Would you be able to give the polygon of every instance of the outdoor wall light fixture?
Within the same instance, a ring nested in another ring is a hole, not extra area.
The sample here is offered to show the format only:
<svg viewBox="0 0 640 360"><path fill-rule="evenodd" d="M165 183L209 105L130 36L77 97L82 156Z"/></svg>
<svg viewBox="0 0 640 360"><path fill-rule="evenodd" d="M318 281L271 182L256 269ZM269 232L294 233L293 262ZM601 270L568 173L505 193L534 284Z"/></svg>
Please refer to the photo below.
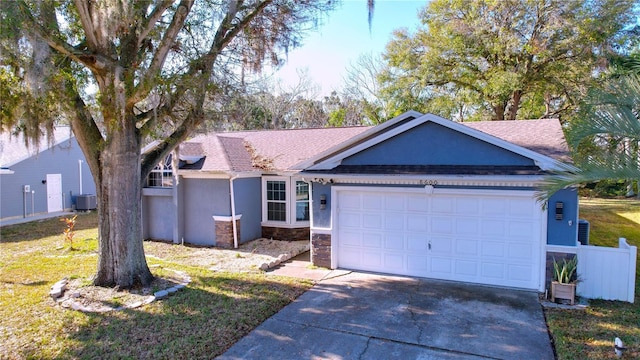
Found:
<svg viewBox="0 0 640 360"><path fill-rule="evenodd" d="M320 197L320 210L325 210L326 208L327 203L327 199L325 194L321 194Z"/></svg>
<svg viewBox="0 0 640 360"><path fill-rule="evenodd" d="M556 202L555 207L555 219L557 220L561 220L563 219L563 215L564 203L562 202Z"/></svg>

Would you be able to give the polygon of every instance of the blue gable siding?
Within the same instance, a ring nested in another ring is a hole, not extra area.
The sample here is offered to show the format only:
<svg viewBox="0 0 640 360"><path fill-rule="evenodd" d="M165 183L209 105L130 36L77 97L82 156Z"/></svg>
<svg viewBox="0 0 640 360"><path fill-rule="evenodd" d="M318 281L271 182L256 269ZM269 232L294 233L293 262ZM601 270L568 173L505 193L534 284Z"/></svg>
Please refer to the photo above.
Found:
<svg viewBox="0 0 640 360"><path fill-rule="evenodd" d="M428 122L395 136L358 153L344 159L341 164L348 165L534 165L534 162L530 159L440 125Z"/></svg>
<svg viewBox="0 0 640 360"><path fill-rule="evenodd" d="M24 212L23 185L30 185L31 190L36 192L27 194L27 217L35 213L47 213L47 185L41 181L46 179L46 174L61 174L62 188L64 199L63 208L70 209L75 202L75 198L80 193L80 185L78 160L82 160L82 180L83 194L96 194L94 181L83 154L74 137L50 149L42 151L38 154L11 166L12 174L0 174L0 218L22 217Z"/></svg>
<svg viewBox="0 0 640 360"><path fill-rule="evenodd" d="M259 178L243 178L234 180L234 188L235 206L236 214L243 214L240 223L240 243L244 243L261 237L262 233L261 222L261 179Z"/></svg>
<svg viewBox="0 0 640 360"><path fill-rule="evenodd" d="M577 246L578 212L578 198L576 189L563 189L554 194L548 201L547 239L547 244L551 245ZM564 207L562 220L556 220L555 206L557 202L562 202Z"/></svg>

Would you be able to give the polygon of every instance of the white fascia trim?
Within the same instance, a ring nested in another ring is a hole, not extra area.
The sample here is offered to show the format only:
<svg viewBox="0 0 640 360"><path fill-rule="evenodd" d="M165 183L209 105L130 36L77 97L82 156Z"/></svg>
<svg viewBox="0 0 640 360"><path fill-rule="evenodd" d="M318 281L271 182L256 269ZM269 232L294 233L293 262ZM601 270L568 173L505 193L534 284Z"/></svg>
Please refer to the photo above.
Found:
<svg viewBox="0 0 640 360"><path fill-rule="evenodd" d="M514 144L459 123L454 122L432 114L425 114L381 135L364 142L347 150L316 164L301 163L300 165L309 170L325 170L332 169L341 164L343 159L366 149L410 129L430 121L453 130L512 152L533 160L535 164L544 170L571 170L576 168L536 152ZM377 127L371 130L379 131L383 129ZM367 130L364 134L369 135Z"/></svg>
<svg viewBox="0 0 640 360"><path fill-rule="evenodd" d="M242 214L236 214L235 217L229 216L219 216L215 215L211 217L215 220L214 221L226 222L230 222L233 220L240 220L242 216Z"/></svg>
<svg viewBox="0 0 640 360"><path fill-rule="evenodd" d="M316 168L315 164L318 160L328 156L364 139L393 125L400 121L404 121L406 118L411 116L415 118L420 118L425 114L412 110L410 110L378 125L355 136L344 142L330 148L311 158L294 165L290 169L301 170L311 168ZM321 165L324 161L320 163Z"/></svg>
<svg viewBox="0 0 640 360"><path fill-rule="evenodd" d="M14 174L15 172L13 170L7 169L0 169L0 175Z"/></svg>
<svg viewBox="0 0 640 360"><path fill-rule="evenodd" d="M490 186L503 187L507 186L520 187L535 187L543 178L543 176L537 175L506 176L476 175L435 175L431 176L425 175L364 175L342 174L303 174L305 179L312 182L338 184L348 183L365 184L398 185L429 185L436 186L440 185L453 186L457 185L462 186Z"/></svg>
<svg viewBox="0 0 640 360"><path fill-rule="evenodd" d="M243 172L239 173L231 172L211 172L182 170L178 170L178 175L183 178L198 179L220 179L241 178L258 178L262 176L262 173L254 172Z"/></svg>
<svg viewBox="0 0 640 360"><path fill-rule="evenodd" d="M572 246L550 245L546 245L546 251L549 252L565 253L572 254L576 254L578 249L578 246Z"/></svg>

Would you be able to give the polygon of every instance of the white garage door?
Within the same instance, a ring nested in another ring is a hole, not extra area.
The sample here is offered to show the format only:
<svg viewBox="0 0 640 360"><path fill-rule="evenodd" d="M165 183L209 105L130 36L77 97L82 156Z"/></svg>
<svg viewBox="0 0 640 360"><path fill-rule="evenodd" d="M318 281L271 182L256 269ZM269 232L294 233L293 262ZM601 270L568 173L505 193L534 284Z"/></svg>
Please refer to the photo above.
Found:
<svg viewBox="0 0 640 360"><path fill-rule="evenodd" d="M335 192L337 218L334 247L337 244L337 266L345 268L521 288L540 289L542 234L545 228L542 221L544 213L533 197L532 192L476 190L456 190L438 189L436 193L428 195L423 191L413 191L405 189L353 189L343 188Z"/></svg>

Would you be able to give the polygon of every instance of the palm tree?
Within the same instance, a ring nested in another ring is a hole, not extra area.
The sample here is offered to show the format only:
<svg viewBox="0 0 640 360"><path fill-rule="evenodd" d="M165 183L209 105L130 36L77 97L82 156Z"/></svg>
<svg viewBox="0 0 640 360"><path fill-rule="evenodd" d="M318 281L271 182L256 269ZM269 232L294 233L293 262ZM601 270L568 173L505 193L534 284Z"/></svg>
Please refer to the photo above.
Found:
<svg viewBox="0 0 640 360"><path fill-rule="evenodd" d="M587 144L591 151L585 154L574 152L577 169L555 172L547 177L540 188L539 199L547 199L555 192L566 187L604 180L623 180L632 181L640 179L640 77L636 75L627 75L609 80L603 88L595 91L587 97L578 116L571 123L566 130L568 143L572 149L577 149L581 145Z"/></svg>

